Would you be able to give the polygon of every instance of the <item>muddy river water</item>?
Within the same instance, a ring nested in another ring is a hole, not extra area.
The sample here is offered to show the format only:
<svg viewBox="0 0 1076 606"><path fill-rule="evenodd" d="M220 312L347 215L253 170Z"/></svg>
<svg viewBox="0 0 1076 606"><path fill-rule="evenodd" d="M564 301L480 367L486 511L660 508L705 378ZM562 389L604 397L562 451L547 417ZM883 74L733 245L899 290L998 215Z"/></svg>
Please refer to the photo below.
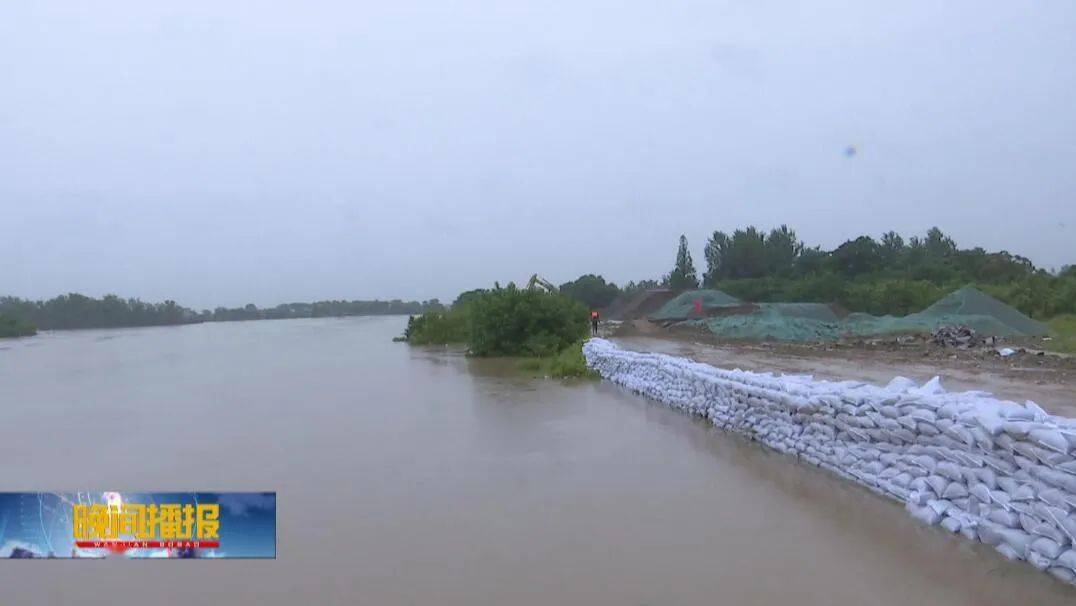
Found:
<svg viewBox="0 0 1076 606"><path fill-rule="evenodd" d="M1072 604L1076 592L1025 565L1006 562L991 550L916 524L899 506L822 472L599 381L567 383L520 378L503 362L472 360L452 351L420 349L390 342L406 319L391 317L225 323L181 327L55 332L0 345L0 490L274 490L278 492L278 559L265 561L0 561L0 604L168 604L585 605L768 604L781 605Z"/></svg>

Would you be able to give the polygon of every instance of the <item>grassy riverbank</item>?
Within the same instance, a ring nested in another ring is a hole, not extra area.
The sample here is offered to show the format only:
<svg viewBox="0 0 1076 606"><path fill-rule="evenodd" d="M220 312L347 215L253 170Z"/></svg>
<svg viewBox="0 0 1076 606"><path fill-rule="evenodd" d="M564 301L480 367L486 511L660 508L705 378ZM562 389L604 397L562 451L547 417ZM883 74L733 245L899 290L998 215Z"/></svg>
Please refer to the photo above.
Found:
<svg viewBox="0 0 1076 606"><path fill-rule="evenodd" d="M538 358L526 358L520 361L518 365L519 370L531 376L538 378L597 378L597 374L587 368L585 359L582 353L582 341L564 349L554 356Z"/></svg>

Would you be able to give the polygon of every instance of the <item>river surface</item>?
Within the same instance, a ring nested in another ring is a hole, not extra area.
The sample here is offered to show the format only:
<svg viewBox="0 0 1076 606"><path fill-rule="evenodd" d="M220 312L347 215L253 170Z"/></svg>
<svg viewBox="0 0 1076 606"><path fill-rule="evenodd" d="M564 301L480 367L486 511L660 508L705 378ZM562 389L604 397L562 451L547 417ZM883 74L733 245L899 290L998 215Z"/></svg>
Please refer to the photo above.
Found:
<svg viewBox="0 0 1076 606"><path fill-rule="evenodd" d="M786 606L1073 604L1076 592L1024 564L1005 563L993 550L914 523L899 506L821 471L600 382L521 379L502 361L477 361L448 350L412 348L389 340L404 327L404 317L222 323L179 327L53 332L0 344L0 490L273 490L278 492L278 556L277 560L191 561L0 561L0 604L228 604L297 605L343 604L473 606L769 604Z"/></svg>

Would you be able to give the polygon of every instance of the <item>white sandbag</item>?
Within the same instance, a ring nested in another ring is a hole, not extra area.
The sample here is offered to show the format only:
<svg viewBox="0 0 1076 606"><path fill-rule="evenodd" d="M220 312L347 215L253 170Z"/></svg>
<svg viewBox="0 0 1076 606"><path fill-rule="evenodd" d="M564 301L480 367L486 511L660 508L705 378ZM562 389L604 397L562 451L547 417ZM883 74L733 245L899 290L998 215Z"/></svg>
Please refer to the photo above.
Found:
<svg viewBox="0 0 1076 606"><path fill-rule="evenodd" d="M1023 560L1023 554L1016 548L1004 542L998 544L995 548L1002 556L1011 561Z"/></svg>
<svg viewBox="0 0 1076 606"><path fill-rule="evenodd" d="M990 496L995 504L999 505L1007 510L1011 509L1010 505L1011 499L1008 493L1000 490L996 491L992 491Z"/></svg>
<svg viewBox="0 0 1076 606"><path fill-rule="evenodd" d="M928 525L932 525L936 524L940 521L942 516L932 508L928 506L924 507L917 506L909 503L906 507L913 518Z"/></svg>
<svg viewBox="0 0 1076 606"><path fill-rule="evenodd" d="M1041 572L1047 570L1053 564L1052 560L1042 555L1035 552L1029 552L1026 554L1026 559L1029 564Z"/></svg>
<svg viewBox="0 0 1076 606"><path fill-rule="evenodd" d="M1007 476L998 476L997 481L998 487L1011 495L1016 493L1022 484L1015 479Z"/></svg>
<svg viewBox="0 0 1076 606"><path fill-rule="evenodd" d="M942 461L937 464L936 468L936 472L940 475L954 481L960 481L964 478L960 467L954 463L947 461Z"/></svg>
<svg viewBox="0 0 1076 606"><path fill-rule="evenodd" d="M988 519L992 522L1010 528L1017 528L1020 524L1020 519L1016 513L1000 508L995 508L989 514Z"/></svg>
<svg viewBox="0 0 1076 606"><path fill-rule="evenodd" d="M937 496L941 496L947 488L950 483L950 481L940 476L932 475L925 478L925 481Z"/></svg>
<svg viewBox="0 0 1076 606"><path fill-rule="evenodd" d="M1054 486L1062 489L1068 492L1076 494L1076 476L1061 471L1057 471L1040 466L1036 466L1032 471L1034 476Z"/></svg>
<svg viewBox="0 0 1076 606"><path fill-rule="evenodd" d="M940 523L941 526L947 530L954 533L959 532L962 526L961 521L956 518L952 517L945 517Z"/></svg>
<svg viewBox="0 0 1076 606"><path fill-rule="evenodd" d="M1034 536L1020 530L1013 528L1002 528L997 531L1004 543L1010 545L1021 557L1026 552Z"/></svg>
<svg viewBox="0 0 1076 606"><path fill-rule="evenodd" d="M1072 544L1071 538L1061 529L1057 523L1050 520L1046 520L1031 530L1032 534L1049 538L1061 544Z"/></svg>
<svg viewBox="0 0 1076 606"><path fill-rule="evenodd" d="M1010 493L1011 500L1016 501L1030 501L1036 499L1036 492L1034 488L1031 484L1023 484Z"/></svg>
<svg viewBox="0 0 1076 606"><path fill-rule="evenodd" d="M1040 537L1031 541L1029 549L1032 552L1038 553L1052 560L1058 558L1064 550L1062 546L1057 542L1051 539L1044 537Z"/></svg>
<svg viewBox="0 0 1076 606"><path fill-rule="evenodd" d="M906 503L917 506L925 506L931 498L928 493L917 490L911 490Z"/></svg>
<svg viewBox="0 0 1076 606"><path fill-rule="evenodd" d="M964 484L957 482L951 482L941 496L946 499L950 499L963 498L968 496L968 491Z"/></svg>
<svg viewBox="0 0 1076 606"><path fill-rule="evenodd" d="M1030 514L1022 513L1019 516L1020 525L1026 532L1037 535L1036 530L1040 525L1044 524L1044 521Z"/></svg>
<svg viewBox="0 0 1076 606"><path fill-rule="evenodd" d="M1064 567L1050 567L1047 572L1059 580L1069 584L1076 584L1076 573L1071 569Z"/></svg>
<svg viewBox="0 0 1076 606"><path fill-rule="evenodd" d="M670 356L624 351L605 339L591 339L583 347L588 366L604 378L673 408L705 417L717 427L740 434L778 452L789 454L899 501L919 520L994 546L1007 558L1028 558L1032 565L1070 582L1076 573L1076 555L1056 564L1052 557L1076 542L1076 452L1076 420L1050 416L1034 404L1017 405L981 392L947 393L936 378L919 388L907 380L895 380L883 388L859 382L828 382L805 376L788 376L723 369Z"/></svg>
<svg viewBox="0 0 1076 606"><path fill-rule="evenodd" d="M1035 427L1033 423L1029 421L1016 421L1008 420L1003 425L1003 431L1013 438L1019 439L1023 439L1027 437L1032 429Z"/></svg>
<svg viewBox="0 0 1076 606"><path fill-rule="evenodd" d="M995 471L989 467L983 467L975 470L975 474L979 481L986 485L990 489L997 489L997 477Z"/></svg>
<svg viewBox="0 0 1076 606"><path fill-rule="evenodd" d="M1038 499L1050 505L1059 509L1065 510L1066 515L1071 508L1065 494L1060 490L1056 488L1047 488L1039 492L1037 496Z"/></svg>
<svg viewBox="0 0 1076 606"><path fill-rule="evenodd" d="M979 539L978 531L976 526L968 524L963 524L959 532L966 539L970 541L978 541Z"/></svg>
<svg viewBox="0 0 1076 606"><path fill-rule="evenodd" d="M1041 423L1046 421L1048 417L1048 413L1034 402L1029 400L1024 403L1027 409L1032 412L1034 421Z"/></svg>
<svg viewBox="0 0 1076 606"><path fill-rule="evenodd" d="M1000 531L1003 527L991 522L987 522L983 521L978 527L979 539L985 544L995 546L1002 542L1003 538Z"/></svg>
<svg viewBox="0 0 1076 606"><path fill-rule="evenodd" d="M939 515L945 514L951 508L951 502L941 499L928 500L927 506Z"/></svg>
<svg viewBox="0 0 1076 606"><path fill-rule="evenodd" d="M1065 517L1056 519L1055 524L1065 536L1071 545L1076 545L1076 516L1071 515Z"/></svg>
<svg viewBox="0 0 1076 606"><path fill-rule="evenodd" d="M1071 570L1076 571L1076 550L1070 549L1061 554L1056 560L1056 564L1063 566Z"/></svg>

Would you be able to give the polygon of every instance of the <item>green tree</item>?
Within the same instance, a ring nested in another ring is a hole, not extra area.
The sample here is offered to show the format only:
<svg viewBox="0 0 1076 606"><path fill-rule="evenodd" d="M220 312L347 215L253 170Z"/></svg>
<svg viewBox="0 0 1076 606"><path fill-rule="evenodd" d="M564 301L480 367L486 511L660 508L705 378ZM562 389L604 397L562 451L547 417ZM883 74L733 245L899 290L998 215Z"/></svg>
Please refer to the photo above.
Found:
<svg viewBox="0 0 1076 606"><path fill-rule="evenodd" d="M31 324L21 321L17 319L0 315L0 338L31 336L37 333L36 327Z"/></svg>
<svg viewBox="0 0 1076 606"><path fill-rule="evenodd" d="M652 290L661 288L665 285L662 281L651 279L645 279L637 282L633 281L629 281L622 289L622 294L632 294L648 290Z"/></svg>
<svg viewBox="0 0 1076 606"><path fill-rule="evenodd" d="M803 248L794 231L790 229L785 224L773 229L764 241L764 250L766 265L766 271L768 275L787 275L791 273L797 259Z"/></svg>
<svg viewBox="0 0 1076 606"><path fill-rule="evenodd" d="M582 303L589 309L598 309L607 307L621 292L615 283L607 283L602 276L591 274L586 274L574 280L560 285L559 289L561 293Z"/></svg>
<svg viewBox="0 0 1076 606"><path fill-rule="evenodd" d="M681 235L680 237L675 266L669 276L669 286L673 289L691 289L698 288L699 285L692 259L688 246L688 242L685 235Z"/></svg>
<svg viewBox="0 0 1076 606"><path fill-rule="evenodd" d="M806 276L817 274L825 272L829 259L830 253L823 251L819 246L813 247L803 247L796 261L795 271L797 275Z"/></svg>
<svg viewBox="0 0 1076 606"><path fill-rule="evenodd" d="M728 268L728 276L734 278L758 278L766 275L767 264L766 260L765 237L757 228L750 226L745 229L735 230L731 238L726 256L726 261Z"/></svg>
<svg viewBox="0 0 1076 606"><path fill-rule="evenodd" d="M868 236L860 236L854 240L845 242L832 253L831 258L837 271L847 276L852 277L875 271L880 267L881 259L878 244Z"/></svg>
<svg viewBox="0 0 1076 606"><path fill-rule="evenodd" d="M950 237L946 235L937 227L932 227L928 232L924 242L924 246L928 254L936 258L949 256L956 251L956 244Z"/></svg>
<svg viewBox="0 0 1076 606"><path fill-rule="evenodd" d="M879 247L880 261L887 266L892 266L898 261L905 250L905 244L903 239L896 231L889 231L882 235Z"/></svg>
<svg viewBox="0 0 1076 606"><path fill-rule="evenodd" d="M476 356L515 355L548 356L553 355L585 337L587 333L587 312L581 303L563 295L536 289L519 289L512 283L505 288L496 288L475 299L468 307L470 319L469 349Z"/></svg>
<svg viewBox="0 0 1076 606"><path fill-rule="evenodd" d="M728 277L727 255L730 244L730 238L723 232L715 230L705 246L704 253L707 269L703 277L703 284L708 287L714 287L720 280Z"/></svg>

